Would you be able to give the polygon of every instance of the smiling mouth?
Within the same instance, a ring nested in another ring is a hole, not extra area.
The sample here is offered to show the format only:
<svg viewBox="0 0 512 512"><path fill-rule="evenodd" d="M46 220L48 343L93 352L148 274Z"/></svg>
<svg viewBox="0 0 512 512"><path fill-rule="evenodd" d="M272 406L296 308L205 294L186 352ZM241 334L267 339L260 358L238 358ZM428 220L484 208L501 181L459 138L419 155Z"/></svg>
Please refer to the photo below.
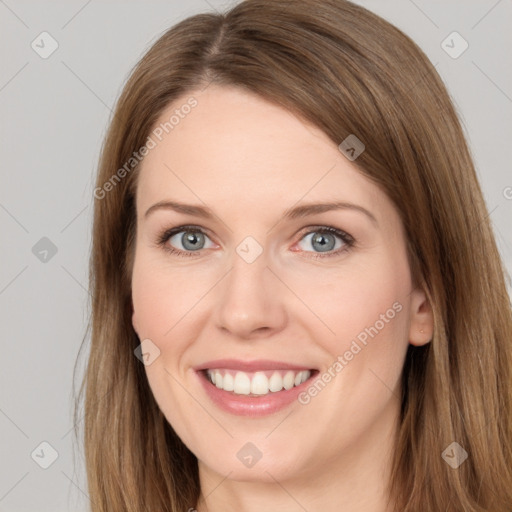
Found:
<svg viewBox="0 0 512 512"><path fill-rule="evenodd" d="M202 371L206 379L213 385L219 389L237 395L243 395L251 397L260 397L289 390L302 384L313 377L317 373L317 370L272 370L249 372L227 369L207 369Z"/></svg>

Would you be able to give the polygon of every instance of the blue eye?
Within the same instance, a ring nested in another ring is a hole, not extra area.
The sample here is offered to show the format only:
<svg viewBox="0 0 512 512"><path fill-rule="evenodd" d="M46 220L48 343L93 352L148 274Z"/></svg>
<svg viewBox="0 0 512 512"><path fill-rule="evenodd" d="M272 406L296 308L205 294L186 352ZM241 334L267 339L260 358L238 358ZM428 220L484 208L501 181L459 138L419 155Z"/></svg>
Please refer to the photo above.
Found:
<svg viewBox="0 0 512 512"><path fill-rule="evenodd" d="M193 253L209 247L205 247L205 239L209 237L200 229L195 227L180 226L167 231L160 237L159 242L169 252L184 256L193 256ZM174 244L181 244L184 249L177 248L177 249L170 245L171 241Z"/></svg>
<svg viewBox="0 0 512 512"><path fill-rule="evenodd" d="M180 226L166 231L159 236L157 243L161 246L168 252L177 256L192 257L200 254L202 250L210 248L214 245L206 234L201 228L194 226ZM354 237L343 231L335 228L324 226L311 229L301 238L299 242L305 240L310 237L309 243L319 251L304 251L314 258L324 258L339 255L349 250L355 243ZM206 240L210 240L210 247L204 245ZM175 246L181 244L182 248Z"/></svg>
<svg viewBox="0 0 512 512"><path fill-rule="evenodd" d="M326 257L336 255L349 249L354 243L354 238L342 231L331 227L320 227L310 231L300 240L302 241L308 239L311 246L317 249L319 252L312 257ZM325 255L320 253L326 253Z"/></svg>

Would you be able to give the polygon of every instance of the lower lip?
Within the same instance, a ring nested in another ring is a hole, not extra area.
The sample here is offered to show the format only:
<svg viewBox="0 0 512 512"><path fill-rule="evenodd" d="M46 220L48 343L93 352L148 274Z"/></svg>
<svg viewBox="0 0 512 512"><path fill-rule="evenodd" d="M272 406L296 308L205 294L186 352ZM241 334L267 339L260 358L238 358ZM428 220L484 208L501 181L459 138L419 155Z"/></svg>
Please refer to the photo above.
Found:
<svg viewBox="0 0 512 512"><path fill-rule="evenodd" d="M266 395L258 396L239 395L217 388L206 376L204 372L198 370L197 374L204 388L206 393L213 402L224 411L241 416L257 417L269 415L277 412L285 408L298 400L298 395L309 386L316 372L312 372L312 376L307 380L299 385L288 390L284 390L277 392L271 392Z"/></svg>

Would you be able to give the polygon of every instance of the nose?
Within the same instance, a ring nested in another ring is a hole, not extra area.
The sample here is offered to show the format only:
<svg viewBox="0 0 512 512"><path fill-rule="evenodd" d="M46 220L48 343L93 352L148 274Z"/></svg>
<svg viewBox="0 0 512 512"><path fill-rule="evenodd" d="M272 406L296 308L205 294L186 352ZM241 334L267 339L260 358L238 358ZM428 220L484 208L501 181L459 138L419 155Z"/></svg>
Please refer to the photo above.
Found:
<svg viewBox="0 0 512 512"><path fill-rule="evenodd" d="M256 260L249 263L234 251L231 269L219 285L217 298L215 318L217 327L225 333L229 333L235 338L247 340L270 336L285 328L287 318L285 303L286 289L283 284L269 268L266 253L261 254Z"/></svg>

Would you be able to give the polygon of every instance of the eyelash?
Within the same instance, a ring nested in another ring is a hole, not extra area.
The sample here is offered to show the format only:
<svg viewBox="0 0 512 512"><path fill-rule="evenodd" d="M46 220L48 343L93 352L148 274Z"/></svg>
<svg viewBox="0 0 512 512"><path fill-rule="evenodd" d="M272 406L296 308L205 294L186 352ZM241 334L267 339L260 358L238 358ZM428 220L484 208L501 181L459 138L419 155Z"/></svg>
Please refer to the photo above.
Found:
<svg viewBox="0 0 512 512"><path fill-rule="evenodd" d="M161 247L167 252L180 257L194 257L199 255L202 251L183 251L174 248L167 243L171 237L181 232L189 232L200 233L206 236L209 236L204 230L196 226L190 225L185 225L166 230L162 234L158 236L157 242L157 246ZM300 239L301 240L306 236L313 233L326 233L335 235L343 241L344 246L333 252L329 252L324 254L318 253L312 253L312 258L317 259L321 259L340 255L348 251L354 247L355 243L355 239L347 233L339 229L327 226L312 227L309 231L303 233Z"/></svg>

